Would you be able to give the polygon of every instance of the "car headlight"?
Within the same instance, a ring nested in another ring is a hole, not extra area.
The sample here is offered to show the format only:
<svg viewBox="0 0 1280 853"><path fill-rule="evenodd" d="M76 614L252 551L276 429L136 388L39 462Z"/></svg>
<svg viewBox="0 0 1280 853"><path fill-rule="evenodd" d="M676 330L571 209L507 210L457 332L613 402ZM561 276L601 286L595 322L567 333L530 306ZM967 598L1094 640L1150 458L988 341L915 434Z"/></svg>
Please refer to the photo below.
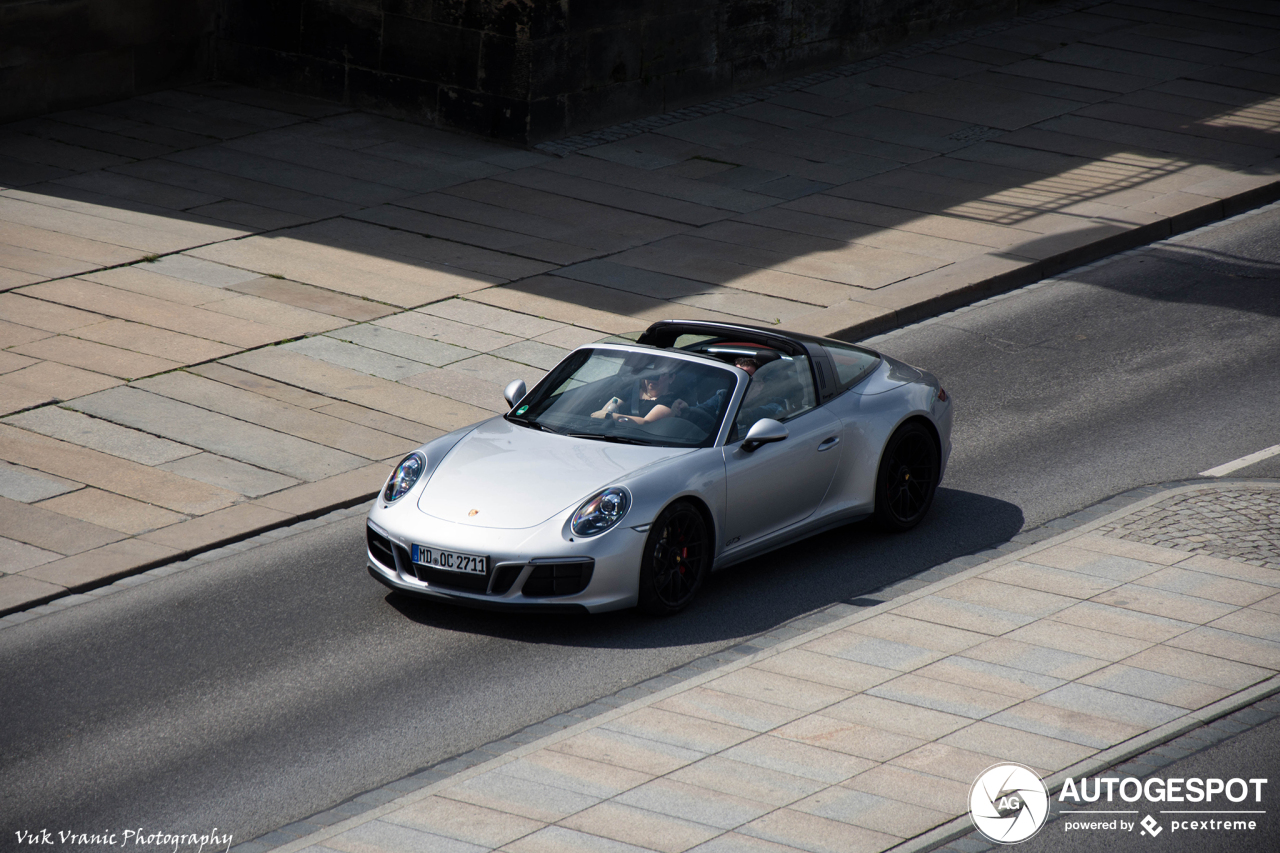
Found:
<svg viewBox="0 0 1280 853"><path fill-rule="evenodd" d="M608 530L614 526L625 516L630 504L629 492L620 487L610 487L587 499L574 513L570 526L573 534L584 537L595 536Z"/></svg>
<svg viewBox="0 0 1280 853"><path fill-rule="evenodd" d="M396 468L384 488L383 495L384 500L389 503L396 501L410 490L420 478L426 467L426 458L420 453L415 451L402 460Z"/></svg>

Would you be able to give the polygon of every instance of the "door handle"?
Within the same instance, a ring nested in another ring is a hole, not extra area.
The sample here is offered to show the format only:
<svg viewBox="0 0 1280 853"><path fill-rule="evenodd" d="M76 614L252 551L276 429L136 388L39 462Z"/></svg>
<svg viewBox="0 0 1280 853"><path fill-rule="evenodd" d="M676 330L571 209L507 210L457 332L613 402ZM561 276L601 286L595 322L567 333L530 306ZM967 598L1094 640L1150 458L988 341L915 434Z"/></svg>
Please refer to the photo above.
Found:
<svg viewBox="0 0 1280 853"><path fill-rule="evenodd" d="M840 439L838 436L832 436L821 442L817 449L819 453L830 449L834 447L839 443Z"/></svg>

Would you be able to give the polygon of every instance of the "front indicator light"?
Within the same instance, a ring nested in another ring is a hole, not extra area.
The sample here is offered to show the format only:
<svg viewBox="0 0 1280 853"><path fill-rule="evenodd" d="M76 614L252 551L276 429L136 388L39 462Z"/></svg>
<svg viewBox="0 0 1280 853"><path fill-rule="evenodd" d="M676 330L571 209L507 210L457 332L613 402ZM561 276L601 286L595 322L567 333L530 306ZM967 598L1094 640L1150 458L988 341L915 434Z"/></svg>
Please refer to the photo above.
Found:
<svg viewBox="0 0 1280 853"><path fill-rule="evenodd" d="M408 492L420 478L426 466L425 457L420 453L414 452L401 461L386 484L383 493L384 500L388 503L394 502Z"/></svg>
<svg viewBox="0 0 1280 853"><path fill-rule="evenodd" d="M585 501L574 514L570 526L573 533L578 536L589 537L605 532L617 524L625 516L630 504L630 496L625 489L618 487L610 487L598 493Z"/></svg>

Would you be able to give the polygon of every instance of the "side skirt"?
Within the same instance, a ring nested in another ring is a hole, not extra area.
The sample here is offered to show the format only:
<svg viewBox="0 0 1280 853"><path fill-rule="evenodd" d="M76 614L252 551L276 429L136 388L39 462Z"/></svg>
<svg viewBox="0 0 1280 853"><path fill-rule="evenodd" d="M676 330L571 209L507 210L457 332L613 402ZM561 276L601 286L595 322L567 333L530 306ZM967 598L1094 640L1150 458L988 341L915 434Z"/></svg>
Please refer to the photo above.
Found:
<svg viewBox="0 0 1280 853"><path fill-rule="evenodd" d="M809 519L778 531L764 538L746 543L721 553L712 567L713 573L779 548L824 532L870 517L873 513L859 507L859 509L817 519Z"/></svg>

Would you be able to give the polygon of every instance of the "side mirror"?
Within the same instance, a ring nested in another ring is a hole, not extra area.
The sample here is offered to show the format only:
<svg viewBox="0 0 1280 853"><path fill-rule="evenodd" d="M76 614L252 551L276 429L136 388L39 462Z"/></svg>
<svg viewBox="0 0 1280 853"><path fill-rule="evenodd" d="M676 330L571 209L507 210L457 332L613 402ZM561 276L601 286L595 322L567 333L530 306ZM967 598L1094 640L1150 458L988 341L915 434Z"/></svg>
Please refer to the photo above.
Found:
<svg viewBox="0 0 1280 853"><path fill-rule="evenodd" d="M517 379L509 383L504 390L504 397L509 407L514 407L527 393L525 381Z"/></svg>
<svg viewBox="0 0 1280 853"><path fill-rule="evenodd" d="M753 452L764 444L782 441L788 437L788 432L785 426L778 421L764 417L751 426L742 444L742 449L746 452Z"/></svg>

